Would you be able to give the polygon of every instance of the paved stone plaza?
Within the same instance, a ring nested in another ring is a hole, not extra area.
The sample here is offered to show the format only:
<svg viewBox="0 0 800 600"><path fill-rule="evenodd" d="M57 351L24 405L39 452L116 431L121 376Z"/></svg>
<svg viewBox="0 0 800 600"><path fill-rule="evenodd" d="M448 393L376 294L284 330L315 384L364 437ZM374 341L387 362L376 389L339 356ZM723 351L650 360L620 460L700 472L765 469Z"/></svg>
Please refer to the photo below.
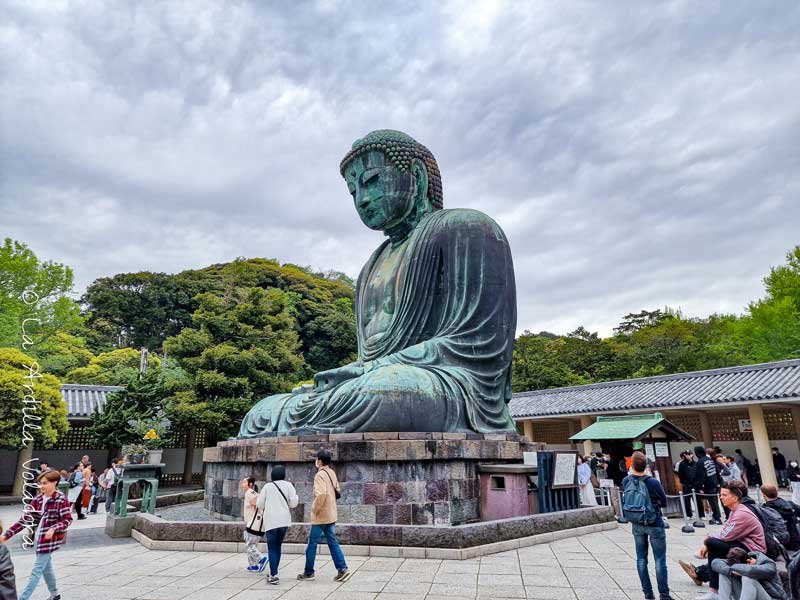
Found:
<svg viewBox="0 0 800 600"><path fill-rule="evenodd" d="M246 555L229 553L149 551L130 539L112 541L96 529L77 532L55 559L60 591L66 600L270 600L278 598L285 600L341 599L346 600L422 600L474 598L528 598L540 600L622 600L642 598L635 567L633 541L627 524L615 530L591 534L466 561L419 559L348 557L348 562L355 575L346 584L332 582L335 572L328 556L318 556L317 579L312 582L298 582L294 577L302 570L303 557L296 554L284 556L279 586L266 585L264 576L245 572ZM690 560L702 541L702 529L693 534L680 534L679 522L674 520L667 536L670 577L674 598L681 600L692 599L700 589L690 582L677 564L678 559ZM32 554L13 547L19 590L25 585L33 558ZM33 600L45 600L48 592L42 582Z"/></svg>

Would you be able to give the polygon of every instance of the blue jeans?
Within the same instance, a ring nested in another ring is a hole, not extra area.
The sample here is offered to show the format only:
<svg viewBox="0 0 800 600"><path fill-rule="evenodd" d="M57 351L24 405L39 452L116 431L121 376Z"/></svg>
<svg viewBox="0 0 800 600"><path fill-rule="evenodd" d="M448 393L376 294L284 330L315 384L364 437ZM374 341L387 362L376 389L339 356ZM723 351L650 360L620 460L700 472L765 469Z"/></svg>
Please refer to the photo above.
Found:
<svg viewBox="0 0 800 600"><path fill-rule="evenodd" d="M322 525L314 524L311 528L306 554L306 559L304 573L311 576L314 572L314 566L318 544L322 536L325 536L334 565L339 572L347 570L347 566L345 560L341 547L335 533L335 523Z"/></svg>
<svg viewBox="0 0 800 600"><path fill-rule="evenodd" d="M632 527L637 557L637 569L644 595L650 598L654 597L653 589L648 570L648 542L653 551L657 583L660 597L669 597L669 591L666 558L666 536L664 526L645 526L633 523Z"/></svg>
<svg viewBox="0 0 800 600"><path fill-rule="evenodd" d="M43 575L51 597L58 595L56 580L52 564L52 557L53 553L37 553L32 569L29 581L22 594L20 595L19 600L28 600L33 593Z"/></svg>
<svg viewBox="0 0 800 600"><path fill-rule="evenodd" d="M281 555L281 547L289 527L282 527L266 531L266 539L268 554L268 558L271 576L277 576Z"/></svg>

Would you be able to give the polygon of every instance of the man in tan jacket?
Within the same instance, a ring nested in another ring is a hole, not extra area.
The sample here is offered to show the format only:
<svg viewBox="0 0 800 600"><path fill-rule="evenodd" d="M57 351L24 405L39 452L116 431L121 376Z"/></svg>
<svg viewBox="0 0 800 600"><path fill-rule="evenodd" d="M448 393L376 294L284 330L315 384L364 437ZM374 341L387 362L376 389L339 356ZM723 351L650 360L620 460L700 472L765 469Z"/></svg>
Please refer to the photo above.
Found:
<svg viewBox="0 0 800 600"><path fill-rule="evenodd" d="M338 515L336 503L339 484L336 474L330 466L331 460L331 454L326 450L319 450L315 464L318 470L315 476L313 488L314 497L311 512L311 527L306 555L305 571L297 576L298 580L314 580L314 568L317 546L321 537L325 535L331 556L338 573L334 580L338 582L345 582L351 577L339 542L335 534L335 524Z"/></svg>

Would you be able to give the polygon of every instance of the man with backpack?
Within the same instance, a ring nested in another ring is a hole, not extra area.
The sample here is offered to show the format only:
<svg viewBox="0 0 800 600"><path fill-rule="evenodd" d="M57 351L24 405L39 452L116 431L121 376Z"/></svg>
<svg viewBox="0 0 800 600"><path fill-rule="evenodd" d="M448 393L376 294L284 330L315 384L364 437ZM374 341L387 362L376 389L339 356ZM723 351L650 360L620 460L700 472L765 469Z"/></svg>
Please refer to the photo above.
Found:
<svg viewBox="0 0 800 600"><path fill-rule="evenodd" d="M632 524L632 532L634 537L637 559L637 569L645 598L654 600L655 597L648 570L648 543L652 549L655 563L657 584L659 592L659 600L672 600L669 589L666 559L666 536L661 508L667 505L666 493L658 480L646 474L647 460L644 454L637 451L631 456L631 473L623 479L623 514Z"/></svg>
<svg viewBox="0 0 800 600"><path fill-rule="evenodd" d="M767 550L766 554L771 558L776 559L782 556L785 551L785 546L790 543L791 538L788 524L781 513L775 507L768 504L758 505L755 501L750 498L744 498L741 503L754 513L756 517L760 520L765 531Z"/></svg>
<svg viewBox="0 0 800 600"><path fill-rule="evenodd" d="M800 506L791 501L786 500L778 496L778 489L775 485L765 484L760 488L765 500L764 506L776 511L782 518L785 523L788 535L788 539L784 544L787 550L800 550Z"/></svg>
<svg viewBox="0 0 800 600"><path fill-rule="evenodd" d="M726 507L730 509L731 515L717 536L710 536L706 538L699 552L699 557L707 559L709 570L714 559L726 559L729 551L733 548L741 548L748 552L756 552L767 553L767 546L765 536L765 529L761 521L754 511L748 510L742 502L747 490L742 481L731 481L723 484L720 493L721 500ZM711 569L709 575L710 592L697 596L696 600L718 600L719 574ZM699 580L693 566L679 560L682 567L697 585Z"/></svg>

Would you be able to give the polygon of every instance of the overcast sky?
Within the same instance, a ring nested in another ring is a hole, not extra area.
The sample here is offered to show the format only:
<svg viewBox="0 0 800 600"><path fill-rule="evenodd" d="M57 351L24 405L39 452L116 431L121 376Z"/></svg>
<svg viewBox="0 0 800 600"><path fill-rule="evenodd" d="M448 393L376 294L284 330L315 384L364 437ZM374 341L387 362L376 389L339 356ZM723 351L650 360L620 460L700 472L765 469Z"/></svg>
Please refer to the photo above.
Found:
<svg viewBox="0 0 800 600"><path fill-rule="evenodd" d="M670 305L690 316L739 311L763 293L761 279L800 239L800 10L798 2L472 2L464 4L445 2L79 2L0 0L0 106L2 110L0 160L0 235L26 242L41 257L73 266L79 293L96 277L141 270L175 272L236 258L262 256L355 275L383 235L363 228L337 168L354 139L376 128L402 129L429 147L437 158L443 175L445 207L472 207L493 216L507 232L515 258L520 330L567 332L581 324L606 336L624 313Z"/></svg>

